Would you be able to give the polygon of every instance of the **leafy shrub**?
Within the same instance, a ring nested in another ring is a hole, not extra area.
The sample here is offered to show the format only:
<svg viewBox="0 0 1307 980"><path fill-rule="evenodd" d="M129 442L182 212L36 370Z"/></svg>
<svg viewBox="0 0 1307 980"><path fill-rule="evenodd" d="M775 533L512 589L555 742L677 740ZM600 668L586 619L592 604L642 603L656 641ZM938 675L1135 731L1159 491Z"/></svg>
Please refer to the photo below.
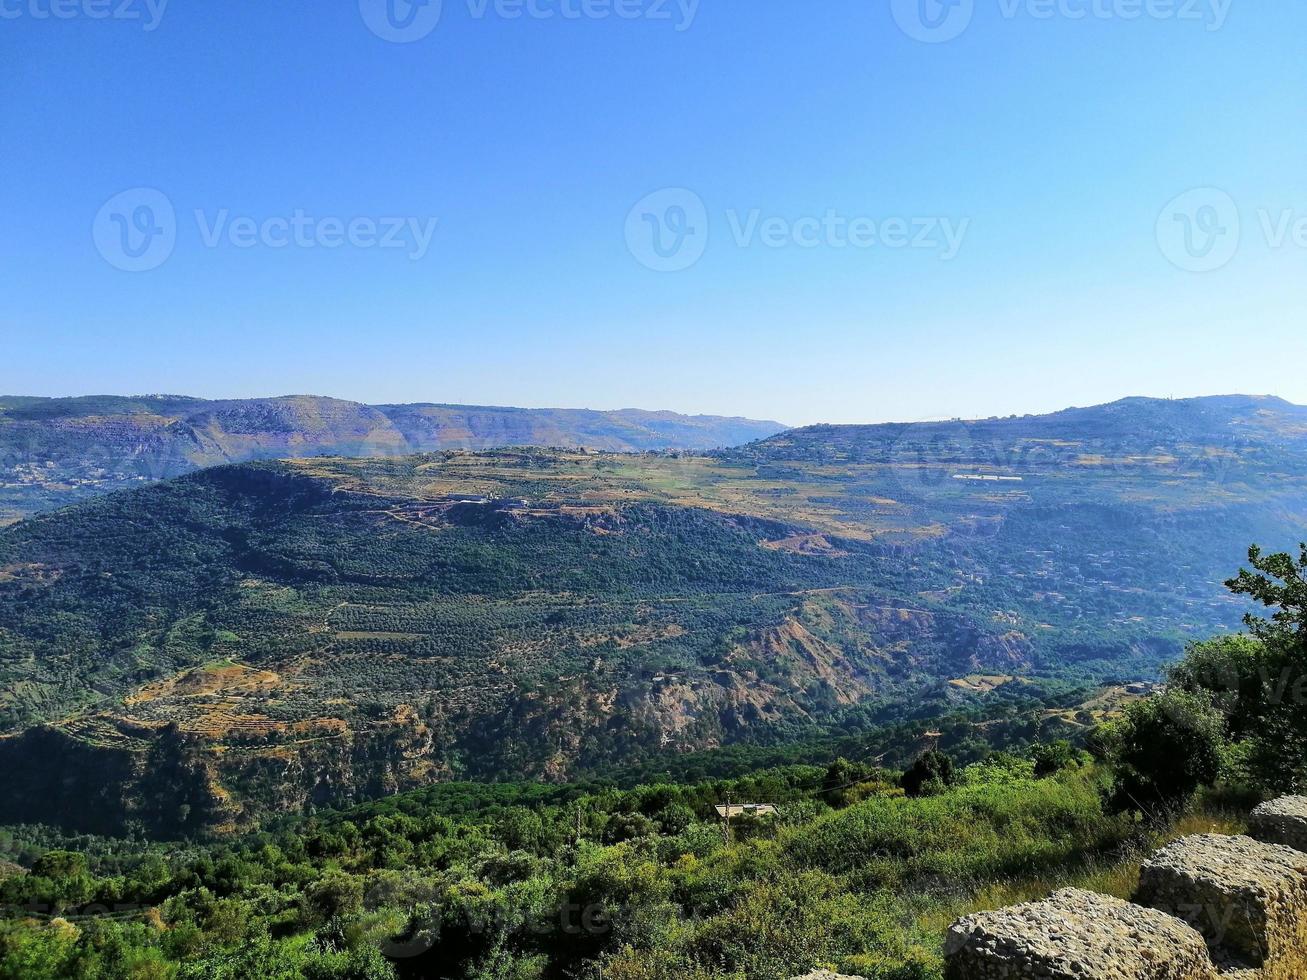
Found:
<svg viewBox="0 0 1307 980"><path fill-rule="evenodd" d="M931 750L921 755L901 778L900 784L906 794L912 797L939 793L954 782L954 762L947 754L935 750Z"/></svg>
<svg viewBox="0 0 1307 980"><path fill-rule="evenodd" d="M1112 799L1117 810L1135 809L1152 814L1167 814L1182 806L1199 787L1215 782L1221 770L1225 739L1225 721L1207 693L1192 693L1177 689L1128 705L1122 719L1104 728L1099 741L1116 764L1117 777Z"/></svg>

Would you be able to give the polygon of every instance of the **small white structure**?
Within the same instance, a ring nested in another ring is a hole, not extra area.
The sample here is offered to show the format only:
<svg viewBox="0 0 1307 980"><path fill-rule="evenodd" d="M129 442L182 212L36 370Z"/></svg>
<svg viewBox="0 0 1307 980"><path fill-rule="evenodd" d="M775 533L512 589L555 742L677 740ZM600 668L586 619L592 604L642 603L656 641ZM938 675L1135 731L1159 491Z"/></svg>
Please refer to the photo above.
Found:
<svg viewBox="0 0 1307 980"><path fill-rule="evenodd" d="M728 816L732 819L742 816L758 817L778 814L777 808L770 804L732 804L728 805L717 805L715 809L719 817L725 820Z"/></svg>

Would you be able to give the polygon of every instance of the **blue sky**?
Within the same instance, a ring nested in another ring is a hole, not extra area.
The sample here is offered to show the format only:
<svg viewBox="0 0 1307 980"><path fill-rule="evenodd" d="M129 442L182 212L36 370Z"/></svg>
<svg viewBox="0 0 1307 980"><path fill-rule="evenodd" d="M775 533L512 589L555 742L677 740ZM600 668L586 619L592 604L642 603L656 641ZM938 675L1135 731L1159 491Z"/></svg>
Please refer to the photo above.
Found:
<svg viewBox="0 0 1307 980"><path fill-rule="evenodd" d="M657 408L774 418L793 424L1037 412L1135 394L1275 393L1307 404L1307 60L1307 7L1298 0L953 0L827 0L806 4L750 0L455 0L411 10L405 0L198 3L186 0L0 0L0 392L40 394L167 391L220 397L310 392L363 400Z"/></svg>

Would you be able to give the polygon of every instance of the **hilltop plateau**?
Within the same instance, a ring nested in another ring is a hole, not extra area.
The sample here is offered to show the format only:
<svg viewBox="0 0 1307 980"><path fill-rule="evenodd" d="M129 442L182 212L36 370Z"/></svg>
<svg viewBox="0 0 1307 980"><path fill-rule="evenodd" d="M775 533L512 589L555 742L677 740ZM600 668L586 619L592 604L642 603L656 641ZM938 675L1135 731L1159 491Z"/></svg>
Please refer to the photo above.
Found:
<svg viewBox="0 0 1307 980"><path fill-rule="evenodd" d="M583 447L618 452L658 449L709 449L740 444L783 430L779 423L637 410L601 411L418 404L370 406L343 400L312 396L216 401L177 396L46 398L0 396L0 524L107 492L226 463L323 455L392 456L446 449L484 449L520 445Z"/></svg>

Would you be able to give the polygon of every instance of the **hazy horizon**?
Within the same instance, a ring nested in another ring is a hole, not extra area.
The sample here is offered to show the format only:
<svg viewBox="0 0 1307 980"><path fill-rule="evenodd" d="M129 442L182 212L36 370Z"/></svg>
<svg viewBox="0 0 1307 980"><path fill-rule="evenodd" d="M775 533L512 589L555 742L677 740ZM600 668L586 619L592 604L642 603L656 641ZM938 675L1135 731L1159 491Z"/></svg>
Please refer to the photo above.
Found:
<svg viewBox="0 0 1307 980"><path fill-rule="evenodd" d="M1278 394L1246 391L1207 392L1187 395L1159 395L1134 392L1105 400L1078 404L1064 404L1041 410L1019 410L970 414L924 416L916 418L896 417L838 420L822 419L794 422L772 415L746 415L736 412L713 412L656 405L620 405L606 406L579 404L526 405L482 401L458 402L422 397L388 400L349 398L330 392L310 391L233 395L158 390L150 391L114 392L102 391L56 394L21 392L0 392L0 398L38 398L69 399L103 397L176 397L215 401L304 397L324 398L369 406L427 404L451 407L517 409L540 411L584 411L607 412L636 411L655 413L668 412L690 417L736 418L779 423L789 428L826 424L839 425L865 425L945 421L957 418L968 420L983 420L996 417L1045 415L1064 410L1093 407L1131 398L1166 400L1184 400L1243 396L1255 398L1279 399L1295 405L1304 404Z"/></svg>

